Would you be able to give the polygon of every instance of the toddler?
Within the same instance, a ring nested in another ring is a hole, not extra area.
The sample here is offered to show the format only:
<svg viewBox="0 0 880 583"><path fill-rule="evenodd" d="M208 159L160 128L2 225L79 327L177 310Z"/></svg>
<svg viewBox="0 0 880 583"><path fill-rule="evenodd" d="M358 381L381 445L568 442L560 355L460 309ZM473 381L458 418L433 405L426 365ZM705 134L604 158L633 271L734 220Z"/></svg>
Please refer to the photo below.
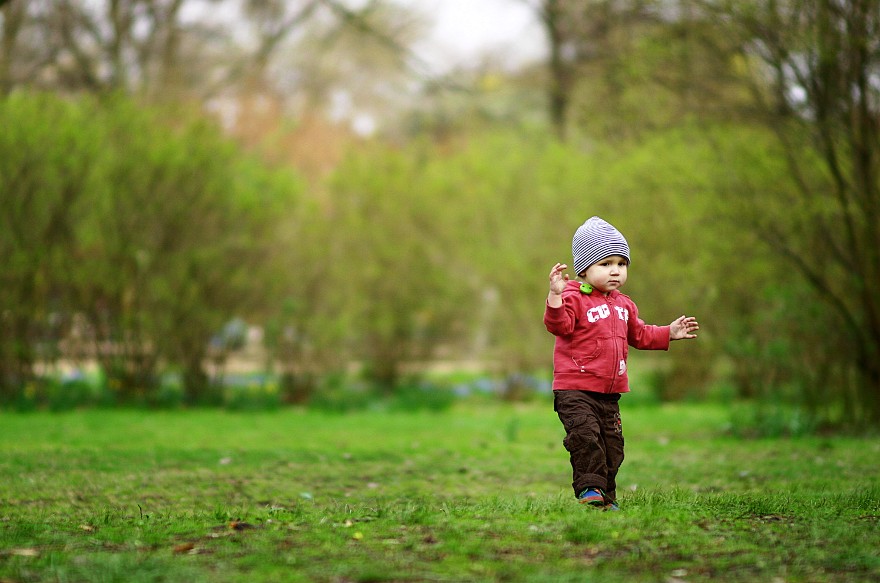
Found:
<svg viewBox="0 0 880 583"><path fill-rule="evenodd" d="M574 493L580 503L608 510L619 510L616 500L616 476L624 458L624 441L618 401L622 393L628 392L627 359L629 345L638 349L667 350L671 340L694 339L700 326L694 317L681 316L667 326L646 325L639 317L635 302L618 290L627 282L630 253L627 241L615 227L595 215L579 227L573 237L572 248L576 280L571 280L565 272L567 265L558 263L552 268L544 318L545 327L555 336L553 384L554 408L567 433L562 443L570 455Z"/></svg>

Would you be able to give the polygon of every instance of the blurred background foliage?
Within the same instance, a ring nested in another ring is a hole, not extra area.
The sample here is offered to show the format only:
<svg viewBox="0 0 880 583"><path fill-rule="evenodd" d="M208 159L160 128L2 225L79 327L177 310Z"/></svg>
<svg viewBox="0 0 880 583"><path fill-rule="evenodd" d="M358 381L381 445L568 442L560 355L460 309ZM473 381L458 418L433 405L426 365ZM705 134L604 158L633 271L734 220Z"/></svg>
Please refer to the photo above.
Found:
<svg viewBox="0 0 880 583"><path fill-rule="evenodd" d="M555 261L569 262L571 233L589 216L600 214L626 234L634 253L628 290L646 321L665 324L684 312L700 317L701 340L673 347L669 354L640 354L633 390L656 400L723 398L753 402L757 424L790 410L799 427L865 429L880 423L880 141L880 0L705 1L701 0L523 0L547 34L547 60L512 68L494 57L435 74L411 51L431 16L393 2L201 0L0 1L0 401L10 407L98 404L273 406L298 402L340 409L381 399L409 406L444 406L448 395L482 391L514 399L547 389L552 338L540 324L549 269Z"/></svg>

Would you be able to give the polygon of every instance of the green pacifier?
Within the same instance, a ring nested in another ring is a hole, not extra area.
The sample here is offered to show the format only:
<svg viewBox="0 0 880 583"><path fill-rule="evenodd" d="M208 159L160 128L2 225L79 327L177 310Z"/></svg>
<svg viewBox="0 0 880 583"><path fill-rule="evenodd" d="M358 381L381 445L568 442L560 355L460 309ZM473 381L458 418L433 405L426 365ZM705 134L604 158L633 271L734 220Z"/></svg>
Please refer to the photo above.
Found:
<svg viewBox="0 0 880 583"><path fill-rule="evenodd" d="M593 289L591 285L587 284L582 284L580 287L580 291L585 294L589 294L591 293Z"/></svg>

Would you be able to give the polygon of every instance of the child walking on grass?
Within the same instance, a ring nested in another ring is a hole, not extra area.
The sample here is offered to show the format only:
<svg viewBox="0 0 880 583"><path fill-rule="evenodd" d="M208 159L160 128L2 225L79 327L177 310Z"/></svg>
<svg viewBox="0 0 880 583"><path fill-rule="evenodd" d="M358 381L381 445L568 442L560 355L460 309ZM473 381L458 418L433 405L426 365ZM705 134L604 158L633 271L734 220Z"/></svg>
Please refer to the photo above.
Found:
<svg viewBox="0 0 880 583"><path fill-rule="evenodd" d="M567 434L562 443L570 455L574 493L579 502L608 510L619 510L616 500L616 476L624 458L624 441L618 401L621 394L629 391L627 372L628 347L653 350L667 350L671 340L694 339L700 326L694 317L681 316L667 326L646 325L639 317L635 302L618 290L627 282L630 253L627 241L615 227L595 215L577 229L572 242L574 269L578 279L572 281L565 272L567 265L558 263L552 268L544 318L545 327L555 336L553 385L554 407Z"/></svg>

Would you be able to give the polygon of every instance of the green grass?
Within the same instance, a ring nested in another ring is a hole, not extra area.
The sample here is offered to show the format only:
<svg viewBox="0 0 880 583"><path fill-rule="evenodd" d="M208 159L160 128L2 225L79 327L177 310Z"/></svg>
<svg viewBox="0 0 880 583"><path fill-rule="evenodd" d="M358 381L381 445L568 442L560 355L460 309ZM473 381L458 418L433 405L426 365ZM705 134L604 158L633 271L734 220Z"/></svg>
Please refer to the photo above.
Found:
<svg viewBox="0 0 880 583"><path fill-rule="evenodd" d="M571 496L567 455L561 445L562 431L549 402L521 405L462 403L444 413L363 412L339 415L291 410L247 414L212 410L157 412L125 410L0 415L0 581L676 581L872 581L880 578L880 495L878 464L880 439L820 438L739 441L727 435L728 412L716 406L627 407L623 401L627 457L619 478L621 513L604 513L579 506ZM247 525L239 531L229 526L234 520Z"/></svg>

